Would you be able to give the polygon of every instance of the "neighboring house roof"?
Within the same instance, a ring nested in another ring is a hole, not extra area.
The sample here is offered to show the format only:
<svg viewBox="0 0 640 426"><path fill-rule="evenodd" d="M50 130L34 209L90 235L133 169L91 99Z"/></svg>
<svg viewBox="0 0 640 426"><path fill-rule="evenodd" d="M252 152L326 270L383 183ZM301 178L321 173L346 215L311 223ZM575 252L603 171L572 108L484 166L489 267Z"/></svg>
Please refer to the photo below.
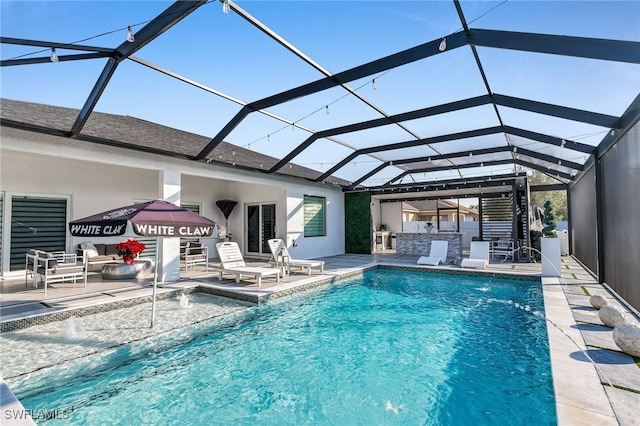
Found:
<svg viewBox="0 0 640 426"><path fill-rule="evenodd" d="M441 207L449 208L453 208L458 207L457 202L450 200L445 200L441 199L439 200L427 200L409 201L403 202L403 211L408 212L424 212L428 211L435 212L437 208L437 203L440 203ZM467 214L477 215L480 213L476 210L463 205L459 205L459 212Z"/></svg>
<svg viewBox="0 0 640 426"><path fill-rule="evenodd" d="M145 150L167 155L188 158L194 157L208 144L211 138L151 122L134 117L96 112L92 112L78 139L96 143L114 145L129 149ZM0 98L0 119L3 126L26 128L39 132L63 135L71 129L78 115L79 110L69 108ZM225 142L221 142L209 156L211 163L231 166L235 165L242 168L261 169L267 170L277 163L279 159ZM293 164L291 168L284 168L277 173L312 180L323 174L311 169ZM329 183L348 186L348 181L331 176L325 180Z"/></svg>

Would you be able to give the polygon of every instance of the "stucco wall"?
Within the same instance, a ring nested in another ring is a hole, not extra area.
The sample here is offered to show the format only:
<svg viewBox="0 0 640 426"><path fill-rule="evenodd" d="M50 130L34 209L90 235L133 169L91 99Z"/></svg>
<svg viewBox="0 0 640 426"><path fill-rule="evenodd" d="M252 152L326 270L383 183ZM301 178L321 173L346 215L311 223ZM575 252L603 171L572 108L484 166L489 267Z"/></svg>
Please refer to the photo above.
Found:
<svg viewBox="0 0 640 426"><path fill-rule="evenodd" d="M224 224L224 218L214 202L220 199L232 199L239 202L229 219L230 231L239 245L244 246L244 204L258 202L276 202L277 235L291 240L295 237L299 247L292 248L292 255L299 257L316 257L344 253L344 200L340 188L274 175L269 175L139 152L2 127L0 148L0 190L9 194L57 196L70 198L69 219L82 217L117 206L129 204L136 200L158 198L160 193L160 170L180 170L182 187L180 198L185 202L201 204L202 214ZM304 240L302 198L304 194L326 197L327 201L327 236ZM73 250L80 241L69 236L67 250ZM7 232L3 236L5 244Z"/></svg>

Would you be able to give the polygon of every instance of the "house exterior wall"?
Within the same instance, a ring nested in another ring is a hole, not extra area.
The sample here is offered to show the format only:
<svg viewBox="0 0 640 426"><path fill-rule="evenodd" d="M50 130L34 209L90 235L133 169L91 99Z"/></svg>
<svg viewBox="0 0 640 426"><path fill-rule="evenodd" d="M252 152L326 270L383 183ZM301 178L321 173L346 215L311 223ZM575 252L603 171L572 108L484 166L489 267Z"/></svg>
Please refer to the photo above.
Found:
<svg viewBox="0 0 640 426"><path fill-rule="evenodd" d="M10 194L69 197L69 220L86 216L118 206L130 204L139 200L159 198L161 193L160 182L160 170L179 170L181 174L181 202L200 204L202 214L222 224L226 223L215 202L220 199L232 199L239 202L229 219L229 230L234 240L244 247L244 204L258 202L276 202L277 235L288 239L289 244L295 236L299 246L291 249L294 257L317 257L344 253L344 198L340 188L283 176L269 175L173 158L3 127L0 146L0 191ZM303 236L303 211L302 202L304 194L326 197L327 235L307 242ZM68 236L67 250L72 251L86 238ZM5 219L2 246L9 247L9 228ZM215 241L208 241L214 256ZM123 237L113 237L115 243Z"/></svg>

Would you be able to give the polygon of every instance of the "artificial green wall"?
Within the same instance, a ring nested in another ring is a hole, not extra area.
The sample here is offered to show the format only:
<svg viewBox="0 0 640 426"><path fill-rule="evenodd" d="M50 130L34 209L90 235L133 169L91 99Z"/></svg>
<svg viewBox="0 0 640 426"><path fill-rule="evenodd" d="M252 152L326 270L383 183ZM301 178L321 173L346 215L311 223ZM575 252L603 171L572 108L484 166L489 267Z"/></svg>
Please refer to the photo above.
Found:
<svg viewBox="0 0 640 426"><path fill-rule="evenodd" d="M360 192L356 193L345 193L345 253L370 254L372 245L371 213L370 209L371 201L371 196L369 192Z"/></svg>

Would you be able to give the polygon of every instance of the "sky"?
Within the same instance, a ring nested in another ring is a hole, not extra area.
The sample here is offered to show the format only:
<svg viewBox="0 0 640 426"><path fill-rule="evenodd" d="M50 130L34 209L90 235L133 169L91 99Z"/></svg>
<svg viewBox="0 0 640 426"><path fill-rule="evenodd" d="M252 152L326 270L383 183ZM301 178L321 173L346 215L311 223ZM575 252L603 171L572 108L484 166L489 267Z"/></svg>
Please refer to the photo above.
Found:
<svg viewBox="0 0 640 426"><path fill-rule="evenodd" d="M452 1L254 1L235 3L330 72L335 73L459 31L461 25ZM225 15L218 1L204 5L134 55L246 103L322 78L322 74L290 53L233 12ZM493 92L620 116L640 91L640 69L637 65L478 47L478 52ZM61 42L74 42L103 47L116 47L125 40L128 26L135 32L173 3L152 1L0 1L1 36ZM186 84L131 61L122 62L96 105L96 111L133 116L213 138L242 106ZM478 28L640 41L640 1L499 1L460 1L469 27ZM351 88L390 115L485 94L487 93L468 45L390 71L348 83ZM293 161L323 172L355 149L437 135L499 125L494 109L487 106L404 123L413 135L395 125L337 136L338 143L321 138ZM0 68L0 92L2 97L81 109L106 60L95 59ZM377 112L341 88L334 88L270 108L269 112L316 131L381 117ZM254 112L224 140L276 157L283 156L307 138L310 133ZM506 144L503 134L404 150L359 157L335 175L354 181L383 161ZM596 145L609 130L503 107L499 111L506 124ZM555 151L553 147L515 138L512 143L581 163L586 157L581 153ZM2 44L1 58L49 56L38 48ZM378 185L402 172L397 167L389 167L368 181ZM438 172L437 176L445 180L452 172ZM72 52L59 49L58 56Z"/></svg>

